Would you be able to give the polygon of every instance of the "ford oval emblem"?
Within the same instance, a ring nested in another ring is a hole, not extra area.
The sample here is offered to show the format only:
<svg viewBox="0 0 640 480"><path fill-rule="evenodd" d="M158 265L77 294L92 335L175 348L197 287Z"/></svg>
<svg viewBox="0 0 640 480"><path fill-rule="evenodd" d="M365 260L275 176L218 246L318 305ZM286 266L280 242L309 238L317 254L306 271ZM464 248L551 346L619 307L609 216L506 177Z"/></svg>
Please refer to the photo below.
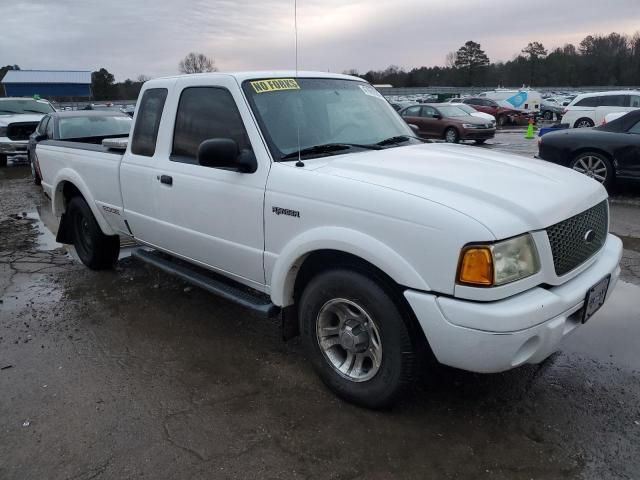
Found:
<svg viewBox="0 0 640 480"><path fill-rule="evenodd" d="M591 230L586 231L583 238L586 243L590 243L594 240L596 235L594 230L589 229Z"/></svg>

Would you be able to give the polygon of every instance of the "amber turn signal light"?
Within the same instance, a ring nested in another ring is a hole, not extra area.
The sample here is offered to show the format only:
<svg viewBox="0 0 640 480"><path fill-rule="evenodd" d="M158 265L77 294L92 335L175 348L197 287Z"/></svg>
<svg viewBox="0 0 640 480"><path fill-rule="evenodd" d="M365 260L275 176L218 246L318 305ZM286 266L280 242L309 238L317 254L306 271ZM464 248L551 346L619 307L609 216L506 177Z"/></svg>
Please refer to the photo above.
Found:
<svg viewBox="0 0 640 480"><path fill-rule="evenodd" d="M460 283L479 286L492 286L494 281L493 268L493 260L491 250L487 247L469 247L462 252L458 276L458 280Z"/></svg>

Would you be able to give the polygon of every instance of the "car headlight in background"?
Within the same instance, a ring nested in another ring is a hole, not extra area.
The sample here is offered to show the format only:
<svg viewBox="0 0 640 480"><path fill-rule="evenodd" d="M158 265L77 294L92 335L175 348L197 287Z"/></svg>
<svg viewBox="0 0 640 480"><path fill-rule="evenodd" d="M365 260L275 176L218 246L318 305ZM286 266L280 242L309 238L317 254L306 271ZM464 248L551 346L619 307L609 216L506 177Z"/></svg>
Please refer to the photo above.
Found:
<svg viewBox="0 0 640 480"><path fill-rule="evenodd" d="M464 123L466 124L462 124L462 127L466 129L472 129L481 128L484 126L475 124L470 124Z"/></svg>
<svg viewBox="0 0 640 480"><path fill-rule="evenodd" d="M526 234L492 244L466 246L461 253L458 272L458 282L465 285L488 287L502 285L531 276L540 270L540 261L534 241L530 234Z"/></svg>
<svg viewBox="0 0 640 480"><path fill-rule="evenodd" d="M0 137L6 137L7 135L7 127L0 127Z"/></svg>

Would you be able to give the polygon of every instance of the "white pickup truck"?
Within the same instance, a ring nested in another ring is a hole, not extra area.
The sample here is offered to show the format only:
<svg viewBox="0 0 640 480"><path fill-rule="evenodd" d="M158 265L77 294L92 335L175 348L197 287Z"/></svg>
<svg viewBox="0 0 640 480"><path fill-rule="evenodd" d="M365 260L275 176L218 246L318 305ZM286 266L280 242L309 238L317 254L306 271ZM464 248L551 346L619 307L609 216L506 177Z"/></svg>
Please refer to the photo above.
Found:
<svg viewBox="0 0 640 480"><path fill-rule="evenodd" d="M264 72L178 76L148 81L140 92L130 141L102 146L42 140L37 146L45 190L60 221L58 240L74 244L80 259L91 268L108 268L118 260L118 235L129 236L142 245L134 256L265 315L281 315L286 337L302 334L311 360L323 381L341 397L372 408L390 404L428 363L418 361L431 354L442 364L477 372L497 372L541 361L558 349L563 338L584 323L602 305L618 279L622 243L609 232L607 193L599 183L571 170L544 162L467 146L422 143L375 89L359 78L323 73Z"/></svg>

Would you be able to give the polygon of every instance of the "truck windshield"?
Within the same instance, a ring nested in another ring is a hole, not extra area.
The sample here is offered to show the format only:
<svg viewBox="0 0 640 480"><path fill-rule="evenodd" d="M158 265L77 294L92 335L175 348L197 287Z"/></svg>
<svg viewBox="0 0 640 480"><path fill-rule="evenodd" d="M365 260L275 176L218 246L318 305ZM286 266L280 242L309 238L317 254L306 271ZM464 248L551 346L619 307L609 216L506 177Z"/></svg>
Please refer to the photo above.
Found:
<svg viewBox="0 0 640 480"><path fill-rule="evenodd" d="M61 140L88 137L117 136L128 136L131 128L132 122L131 117L124 115L119 116L107 116L77 117L61 118L59 121L59 136Z"/></svg>
<svg viewBox="0 0 640 480"><path fill-rule="evenodd" d="M26 114L30 113L39 114L45 114L53 112L54 108L46 101L30 99L8 99L4 100L0 100L0 115L5 114Z"/></svg>
<svg viewBox="0 0 640 480"><path fill-rule="evenodd" d="M352 80L307 78L279 78L272 79L244 81L243 88L252 109L267 140L274 159L279 160L292 158L295 152L305 151L316 156L332 155L338 153L350 153L351 149L364 151L372 146L383 145L387 148L421 142L414 139L413 132L388 103L373 87L366 83ZM344 148L321 148L336 145Z"/></svg>

